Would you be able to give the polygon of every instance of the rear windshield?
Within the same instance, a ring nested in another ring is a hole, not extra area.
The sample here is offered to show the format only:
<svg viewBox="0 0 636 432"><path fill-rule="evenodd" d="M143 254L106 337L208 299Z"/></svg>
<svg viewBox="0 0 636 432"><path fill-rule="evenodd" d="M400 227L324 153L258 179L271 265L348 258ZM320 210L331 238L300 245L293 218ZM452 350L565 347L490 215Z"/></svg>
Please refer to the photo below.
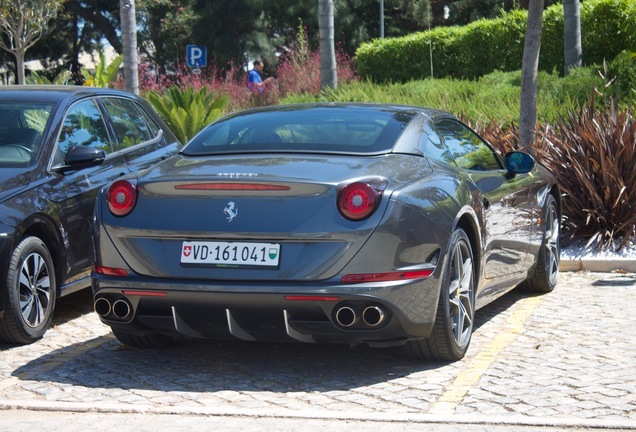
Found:
<svg viewBox="0 0 636 432"><path fill-rule="evenodd" d="M225 153L285 152L341 153L348 154L376 154L390 151L407 123L415 114L387 109L359 107L332 107L280 108L273 111L259 111L243 113L223 119L209 126L191 141L182 152L187 155L199 155Z"/></svg>
<svg viewBox="0 0 636 432"><path fill-rule="evenodd" d="M27 166L34 161L37 156L42 143L42 136L49 117L54 107L50 104L11 102L0 102L0 167L20 167Z"/></svg>

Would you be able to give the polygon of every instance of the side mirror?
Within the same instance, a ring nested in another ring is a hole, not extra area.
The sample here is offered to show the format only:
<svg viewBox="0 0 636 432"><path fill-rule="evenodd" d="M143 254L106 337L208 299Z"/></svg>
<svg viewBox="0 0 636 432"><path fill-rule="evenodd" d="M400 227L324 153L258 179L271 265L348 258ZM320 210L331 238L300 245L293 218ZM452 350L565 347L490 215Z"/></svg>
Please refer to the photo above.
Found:
<svg viewBox="0 0 636 432"><path fill-rule="evenodd" d="M64 165L54 167L54 171L63 172L99 165L104 162L106 156L104 151L90 147L80 146L75 146L68 151L65 157Z"/></svg>
<svg viewBox="0 0 636 432"><path fill-rule="evenodd" d="M508 153L504 156L504 160L505 168L510 172L514 174L524 174L530 172L535 166L535 160L532 156L527 153L519 151L513 151Z"/></svg>

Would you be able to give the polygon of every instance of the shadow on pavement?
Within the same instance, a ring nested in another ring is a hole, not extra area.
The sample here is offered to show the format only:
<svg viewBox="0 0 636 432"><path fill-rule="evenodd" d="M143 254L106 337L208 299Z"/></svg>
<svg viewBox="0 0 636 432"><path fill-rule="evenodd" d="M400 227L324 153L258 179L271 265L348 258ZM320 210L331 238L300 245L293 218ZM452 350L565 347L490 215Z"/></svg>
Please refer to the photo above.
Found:
<svg viewBox="0 0 636 432"><path fill-rule="evenodd" d="M56 300L56 305L51 325L53 327L61 325L93 312L93 302L91 289L85 289L63 297ZM0 341L0 352L20 345L16 344L7 343Z"/></svg>
<svg viewBox="0 0 636 432"><path fill-rule="evenodd" d="M12 375L20 379L67 384L91 388L109 388L201 393L205 392L230 391L309 392L344 391L380 383L384 383L422 371L441 369L449 363L431 362L419 362L407 359L399 348L384 349L327 344L279 343L207 340L187 340L170 349L136 349L121 344L109 334L59 349L31 361L15 370ZM528 296L524 293L513 291L478 311L475 331L495 316ZM79 311L60 311L55 320L64 320L86 313L86 306L78 295ZM454 374L446 372L451 380Z"/></svg>
<svg viewBox="0 0 636 432"><path fill-rule="evenodd" d="M93 312L93 305L92 292L90 288L88 288L60 298L56 302L56 306L53 318L52 325L60 325L87 314Z"/></svg>

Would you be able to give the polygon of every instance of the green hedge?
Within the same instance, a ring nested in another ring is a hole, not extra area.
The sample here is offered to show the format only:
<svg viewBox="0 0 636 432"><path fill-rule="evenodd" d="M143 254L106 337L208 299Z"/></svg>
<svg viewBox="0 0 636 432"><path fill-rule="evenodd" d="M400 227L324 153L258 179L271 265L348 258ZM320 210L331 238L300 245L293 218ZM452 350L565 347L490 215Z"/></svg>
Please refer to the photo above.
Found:
<svg viewBox="0 0 636 432"><path fill-rule="evenodd" d="M355 56L359 74L376 82L402 82L431 76L431 50L433 59L433 77L476 78L496 70L512 71L521 69L527 12L518 10L505 13L498 19L476 21L466 26L458 27L440 27L398 38L376 39L359 47ZM584 64L602 64L604 60L611 60L624 50L636 50L636 32L633 25L636 21L636 0L587 0L581 3L581 27ZM540 65L541 70L550 72L563 70L564 59L563 36L563 7L560 3L544 11Z"/></svg>

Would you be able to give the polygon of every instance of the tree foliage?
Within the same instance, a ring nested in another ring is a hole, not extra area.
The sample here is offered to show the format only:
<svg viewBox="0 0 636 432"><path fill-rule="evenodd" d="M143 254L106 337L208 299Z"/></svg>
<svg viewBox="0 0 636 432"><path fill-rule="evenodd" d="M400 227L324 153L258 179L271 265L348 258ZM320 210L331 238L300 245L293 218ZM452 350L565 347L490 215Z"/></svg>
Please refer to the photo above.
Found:
<svg viewBox="0 0 636 432"><path fill-rule="evenodd" d="M49 22L49 32L30 50L29 57L33 59L40 59L48 74L53 77L62 70L70 70L75 81L81 83L83 79L81 72L80 57L81 53L91 53L104 49L104 41L111 45L117 52L121 52L119 6L119 2L108 0L63 0L63 7L56 18ZM47 63L42 62L46 57L51 57L57 61Z"/></svg>
<svg viewBox="0 0 636 432"><path fill-rule="evenodd" d="M14 55L16 59L17 74L18 82L23 84L25 80L24 62L26 51L34 45L47 28L47 22L56 16L61 6L61 0L0 0L0 29L2 33L0 40L0 47Z"/></svg>
<svg viewBox="0 0 636 432"><path fill-rule="evenodd" d="M277 59L287 51L294 42L295 31L300 21L307 28L310 46L315 47L319 45L318 1L275 0L136 0L138 30L138 44L143 55L159 66L161 71L178 69L185 59L185 48L187 44L205 45L208 50L208 62L223 70L233 67L246 65L249 60L258 59L265 60L267 74L267 66L274 67ZM105 40L119 53L123 52L120 36L121 19L117 2L110 0L66 0L58 18L51 22L52 32L32 48L35 58L50 57L58 61L50 64L52 77L62 69L73 70L75 80L81 81L79 55L83 52L93 53ZM384 25L386 38L402 36L437 26L461 24L480 18L497 16L503 11L518 7L518 0L384 0ZM336 47L351 56L362 43L380 37L380 2L376 0L336 0L334 4L334 40ZM448 7L449 17L444 19L444 5Z"/></svg>
<svg viewBox="0 0 636 432"><path fill-rule="evenodd" d="M123 55L118 56L108 63L102 50L98 52L100 61L96 65L95 73L93 73L82 67L82 72L85 86L99 87L108 88L117 78L118 70L123 60Z"/></svg>
<svg viewBox="0 0 636 432"><path fill-rule="evenodd" d="M180 63L185 59L185 45L190 44L205 45L215 64L225 67L228 63L243 64L250 59L264 59L268 65L274 64L277 56L284 53L294 41L295 31L300 21L307 27L311 45L318 46L318 1L300 2L296 0L234 0L230 2L222 0L142 0L139 9L142 13L144 49L160 65ZM358 0L339 0L334 3L334 34L335 44L349 54L353 54L360 43L379 36L379 5L378 1ZM428 0L385 0L385 32L387 36L398 36L426 28L428 21Z"/></svg>

